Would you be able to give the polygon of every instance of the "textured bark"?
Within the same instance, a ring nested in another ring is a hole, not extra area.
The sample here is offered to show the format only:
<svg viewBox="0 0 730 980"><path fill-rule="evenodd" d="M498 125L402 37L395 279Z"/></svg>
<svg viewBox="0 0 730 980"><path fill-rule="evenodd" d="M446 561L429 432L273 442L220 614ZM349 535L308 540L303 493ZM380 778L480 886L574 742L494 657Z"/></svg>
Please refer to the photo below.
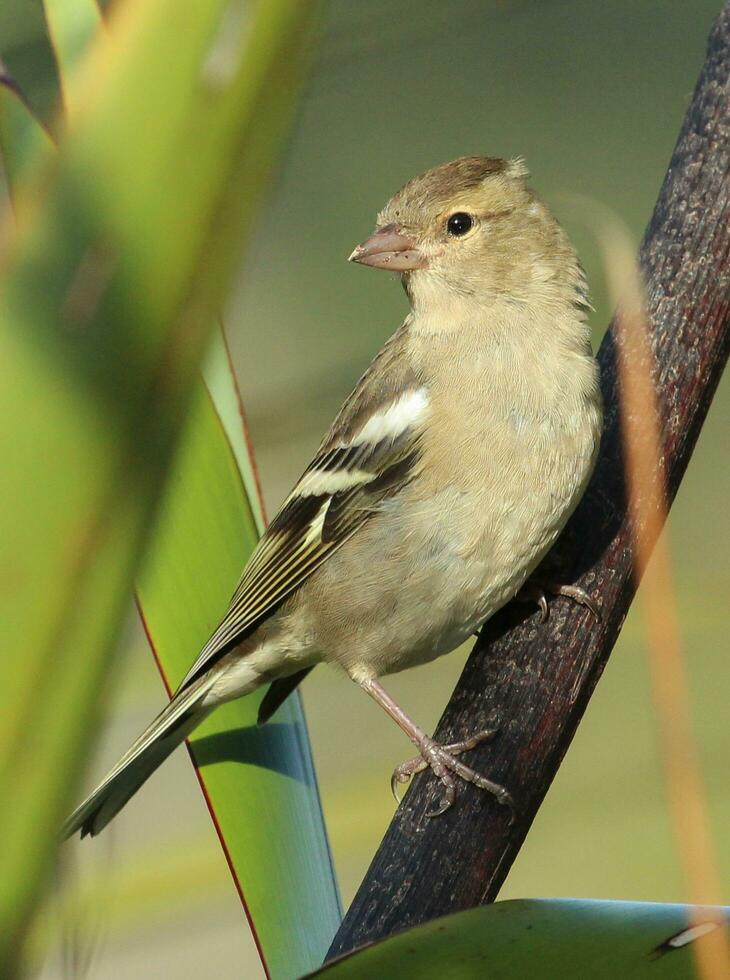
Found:
<svg viewBox="0 0 730 980"><path fill-rule="evenodd" d="M552 601L550 620L543 626L529 609L507 608L482 631L435 734L441 742L453 742L497 720L502 726L498 739L471 752L468 763L509 788L518 804L518 819L510 826L508 811L472 787L461 786L456 806L435 820L424 816L439 800L440 787L428 772L417 776L395 816L330 950L329 958L432 918L494 900L503 882L568 747L617 638L635 592L631 528L627 513L617 381L616 343L621 337L621 318L615 318L599 352L606 412L605 431L597 470L586 495L549 560L559 565L561 581L575 582L599 599L603 620L597 625L586 610L564 600ZM651 344L654 352L668 502L675 497L727 359L730 336L730 2L717 19L710 38L707 57L640 251L640 267L645 285Z"/></svg>

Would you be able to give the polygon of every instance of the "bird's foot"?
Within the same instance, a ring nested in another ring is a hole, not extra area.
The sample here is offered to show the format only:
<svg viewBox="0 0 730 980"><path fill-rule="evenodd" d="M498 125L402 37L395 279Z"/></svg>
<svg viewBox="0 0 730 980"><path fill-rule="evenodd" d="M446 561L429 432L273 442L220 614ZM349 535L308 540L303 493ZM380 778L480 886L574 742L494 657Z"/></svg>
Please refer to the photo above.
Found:
<svg viewBox="0 0 730 980"><path fill-rule="evenodd" d="M587 608L598 623L601 618L600 610L594 599L584 590L577 586L548 582L529 580L516 595L517 600L523 602L536 602L540 611L540 622L544 623L548 620L550 612L547 596L564 596Z"/></svg>
<svg viewBox="0 0 730 980"><path fill-rule="evenodd" d="M432 818L442 814L454 803L456 792L456 776L494 795L500 804L508 806L514 810L514 803L509 793L505 788L483 776L462 763L457 756L494 737L499 732L496 728L481 731L462 741L442 746L426 735L419 743L420 755L401 764L394 771L391 778L391 788L396 801L400 803L397 791L397 786L410 780L412 776L429 767L444 787L444 796L437 809L426 814Z"/></svg>

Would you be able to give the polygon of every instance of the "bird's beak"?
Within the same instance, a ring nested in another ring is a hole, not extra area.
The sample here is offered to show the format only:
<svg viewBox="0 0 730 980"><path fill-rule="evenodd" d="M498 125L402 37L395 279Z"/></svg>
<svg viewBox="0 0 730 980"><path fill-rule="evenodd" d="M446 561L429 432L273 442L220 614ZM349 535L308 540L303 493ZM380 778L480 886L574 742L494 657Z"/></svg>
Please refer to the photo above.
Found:
<svg viewBox="0 0 730 980"><path fill-rule="evenodd" d="M427 264L426 257L402 231L396 224L389 224L378 229L364 241L356 247L349 257L349 261L377 268L401 272L424 268Z"/></svg>

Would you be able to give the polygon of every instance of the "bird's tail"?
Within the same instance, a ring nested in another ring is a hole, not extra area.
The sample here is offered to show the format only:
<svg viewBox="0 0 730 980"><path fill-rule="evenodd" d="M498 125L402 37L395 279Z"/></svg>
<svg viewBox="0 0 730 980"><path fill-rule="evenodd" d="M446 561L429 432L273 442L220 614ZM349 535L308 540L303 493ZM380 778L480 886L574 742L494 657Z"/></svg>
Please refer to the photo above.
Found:
<svg viewBox="0 0 730 980"><path fill-rule="evenodd" d="M172 751L197 727L213 708L214 704L204 705L205 697L215 679L209 674L179 691L84 802L80 804L63 825L62 833L64 840L80 830L82 836L98 834L121 809Z"/></svg>

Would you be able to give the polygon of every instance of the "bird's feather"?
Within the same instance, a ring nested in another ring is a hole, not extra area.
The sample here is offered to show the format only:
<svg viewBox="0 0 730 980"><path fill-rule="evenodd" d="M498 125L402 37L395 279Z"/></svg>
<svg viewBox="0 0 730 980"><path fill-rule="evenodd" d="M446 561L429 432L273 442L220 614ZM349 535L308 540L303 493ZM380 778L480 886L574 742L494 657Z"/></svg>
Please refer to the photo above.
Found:
<svg viewBox="0 0 730 980"><path fill-rule="evenodd" d="M211 668L224 654L253 632L301 583L372 516L384 502L405 486L416 472L421 452L421 439L429 412L428 394L422 382L398 360L394 349L400 342L399 332L387 344L354 389L310 464L260 540L248 562L223 619L182 682L181 689Z"/></svg>
<svg viewBox="0 0 730 980"><path fill-rule="evenodd" d="M190 733L212 709L203 703L212 681L206 678L191 685L169 702L96 788L74 811L66 821L62 829L62 839L67 838L80 830L82 837L99 833L165 759Z"/></svg>

